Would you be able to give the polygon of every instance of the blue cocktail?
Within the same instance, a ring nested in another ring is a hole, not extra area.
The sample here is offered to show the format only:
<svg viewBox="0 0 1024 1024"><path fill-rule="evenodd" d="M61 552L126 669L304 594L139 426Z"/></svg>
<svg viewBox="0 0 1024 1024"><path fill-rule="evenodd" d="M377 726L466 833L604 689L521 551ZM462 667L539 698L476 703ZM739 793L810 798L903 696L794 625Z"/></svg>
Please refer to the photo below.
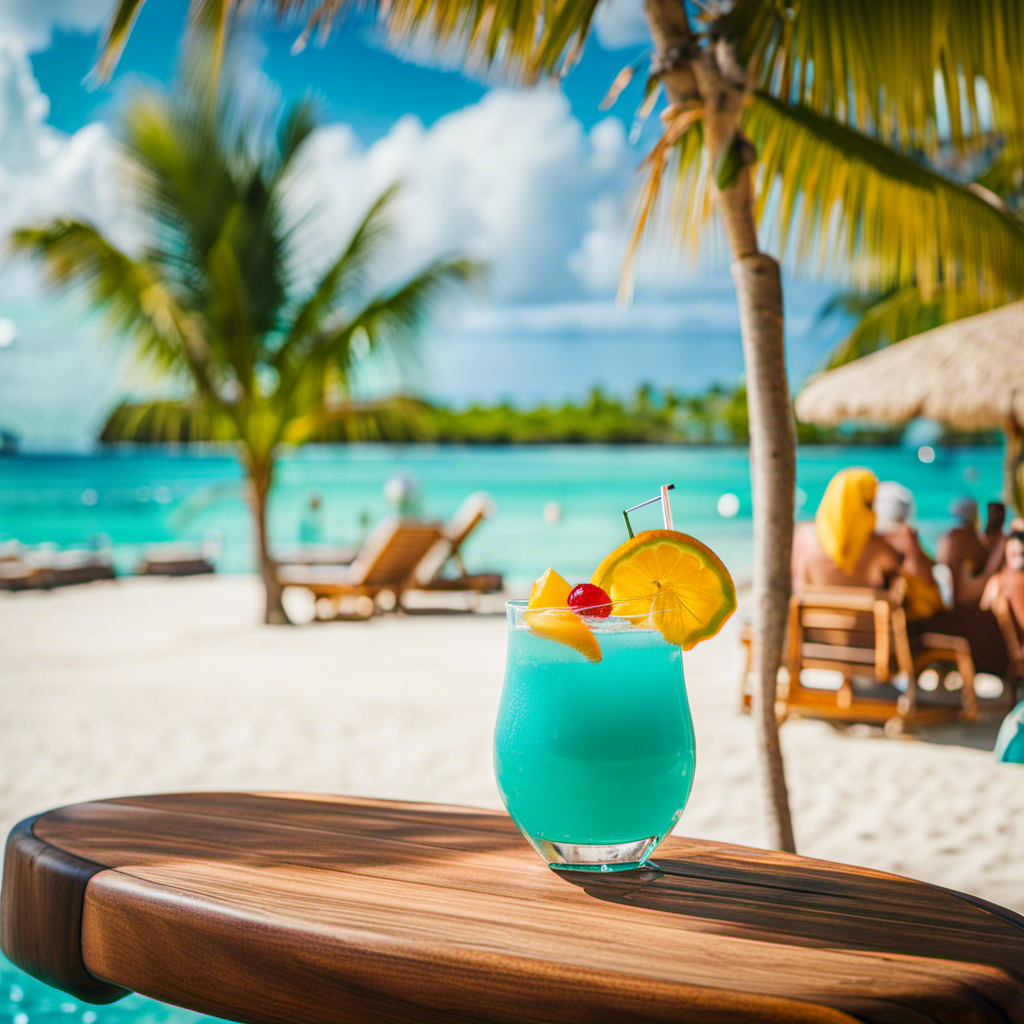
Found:
<svg viewBox="0 0 1024 1024"><path fill-rule="evenodd" d="M684 682L680 647L667 643L659 632L616 617L588 622L601 648L601 661L593 663L571 648L532 633L524 621L525 602L509 602L506 674L496 728L494 757L497 782L508 811L524 835L552 867L597 870L621 870L639 867L679 819L690 793L695 765L694 733Z"/></svg>

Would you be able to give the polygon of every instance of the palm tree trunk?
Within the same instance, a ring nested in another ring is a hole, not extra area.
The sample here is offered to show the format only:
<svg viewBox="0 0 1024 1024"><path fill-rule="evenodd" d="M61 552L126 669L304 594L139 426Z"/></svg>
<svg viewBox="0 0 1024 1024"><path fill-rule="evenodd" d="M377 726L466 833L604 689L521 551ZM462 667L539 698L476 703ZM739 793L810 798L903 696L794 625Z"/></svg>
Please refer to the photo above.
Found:
<svg viewBox="0 0 1024 1024"><path fill-rule="evenodd" d="M265 590L265 606L264 623L269 624L286 624L291 623L281 601L283 589L278 579L275 563L270 553L267 525L267 515L268 499L273 477L273 460L247 456L246 463L250 486L250 500L254 519L257 561Z"/></svg>
<svg viewBox="0 0 1024 1024"><path fill-rule="evenodd" d="M1012 409L1005 417L1003 426L1004 440L1003 488L1004 492L1004 502L1019 515L1024 515L1024 485L1019 478L1020 471L1024 457L1024 429Z"/></svg>
<svg viewBox="0 0 1024 1024"><path fill-rule="evenodd" d="M796 851L775 712L776 680L782 654L789 597L795 486L795 433L785 360L781 279L777 262L759 250L753 202L752 147L740 131L740 115L750 85L727 40L716 39L701 47L693 36L680 0L646 0L646 14L655 50L652 69L661 76L668 100L676 110L699 109L716 182L715 193L732 256L732 273L737 293L747 384L754 519L754 707L762 769L766 828L770 845L788 851Z"/></svg>

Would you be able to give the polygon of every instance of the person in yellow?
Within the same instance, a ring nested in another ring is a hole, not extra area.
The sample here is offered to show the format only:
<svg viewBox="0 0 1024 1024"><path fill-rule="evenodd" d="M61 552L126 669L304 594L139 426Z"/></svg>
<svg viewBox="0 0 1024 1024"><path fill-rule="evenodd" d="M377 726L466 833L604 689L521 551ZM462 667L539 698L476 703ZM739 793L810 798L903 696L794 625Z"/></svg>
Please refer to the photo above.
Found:
<svg viewBox="0 0 1024 1024"><path fill-rule="evenodd" d="M813 521L796 524L792 567L794 588L798 590L804 585L849 586L885 588L898 571L903 560L899 552L875 531L876 520L873 505L878 485L877 477L867 468L848 468L837 473L829 483Z"/></svg>

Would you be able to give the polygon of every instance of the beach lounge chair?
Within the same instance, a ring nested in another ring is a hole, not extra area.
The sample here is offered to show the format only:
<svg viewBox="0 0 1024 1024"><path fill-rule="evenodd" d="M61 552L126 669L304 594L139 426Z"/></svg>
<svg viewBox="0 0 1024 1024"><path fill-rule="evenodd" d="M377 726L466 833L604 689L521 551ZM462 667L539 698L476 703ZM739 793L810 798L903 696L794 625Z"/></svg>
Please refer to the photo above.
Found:
<svg viewBox="0 0 1024 1024"><path fill-rule="evenodd" d="M359 548L332 544L318 544L286 551L276 554L277 560L282 564L299 565L343 566L351 564L359 552Z"/></svg>
<svg viewBox="0 0 1024 1024"><path fill-rule="evenodd" d="M378 597L386 592L392 594L395 610L402 610L402 596L414 582L413 574L428 552L443 539L442 523L402 519L391 515L377 526L349 566L325 566L283 565L278 567L278 578L283 586L303 588L311 592L316 600L316 618L368 619L378 611Z"/></svg>
<svg viewBox="0 0 1024 1024"><path fill-rule="evenodd" d="M107 553L86 549L57 550L46 547L24 549L20 556L0 562L0 589L12 590L45 589L117 578L111 558Z"/></svg>
<svg viewBox="0 0 1024 1024"><path fill-rule="evenodd" d="M212 556L205 546L180 544L179 543L154 545L145 548L142 557L134 569L135 575L153 575L179 577L213 573L215 568Z"/></svg>
<svg viewBox="0 0 1024 1024"><path fill-rule="evenodd" d="M911 639L903 606L905 583L900 579L888 590L848 587L805 587L791 598L786 656L787 680L779 682L775 711L779 722L790 716L821 718L837 722L861 722L884 724L887 733L894 734L911 727L961 717L972 721L978 712L974 689L974 668L968 642L960 637L926 633ZM928 668L958 670L962 680L959 702L925 699L918 684L920 674ZM825 670L839 674L840 686L828 688L806 685L804 671ZM742 708L750 707L749 673L751 636L749 632L740 639L747 644L747 664L742 682ZM893 685L900 678L906 686Z"/></svg>
<svg viewBox="0 0 1024 1024"><path fill-rule="evenodd" d="M503 578L500 573L492 572L468 573L462 558L461 549L476 528L494 513L495 503L486 493L477 492L467 497L451 520L443 528L443 540L427 555L416 569L414 590L428 592L468 592L474 594L494 593L503 590ZM454 567L455 573L449 573L449 567Z"/></svg>

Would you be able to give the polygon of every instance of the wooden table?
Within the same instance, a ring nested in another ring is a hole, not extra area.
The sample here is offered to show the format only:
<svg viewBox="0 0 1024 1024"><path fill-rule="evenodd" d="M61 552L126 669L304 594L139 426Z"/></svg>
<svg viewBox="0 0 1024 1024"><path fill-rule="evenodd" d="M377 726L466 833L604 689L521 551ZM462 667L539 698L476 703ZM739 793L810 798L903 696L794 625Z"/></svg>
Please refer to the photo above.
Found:
<svg viewBox="0 0 1024 1024"><path fill-rule="evenodd" d="M208 1013L257 1024L416 1022L744 1022L749 1021L1024 1022L1024 919L984 901L903 878L833 863L709 842L669 838L656 853L657 868L620 875L554 873L543 865L501 813L464 808L294 794L192 794L127 798L65 807L21 823L9 837L2 892L2 940L7 955L29 973L85 999L108 1002L131 990Z"/></svg>

